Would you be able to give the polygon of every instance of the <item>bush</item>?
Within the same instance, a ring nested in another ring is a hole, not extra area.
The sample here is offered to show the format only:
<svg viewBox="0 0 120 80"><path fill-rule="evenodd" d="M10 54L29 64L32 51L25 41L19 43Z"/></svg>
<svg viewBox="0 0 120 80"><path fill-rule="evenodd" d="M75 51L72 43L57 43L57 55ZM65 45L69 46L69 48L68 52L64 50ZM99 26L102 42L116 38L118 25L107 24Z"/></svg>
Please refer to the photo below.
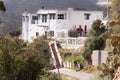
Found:
<svg viewBox="0 0 120 80"><path fill-rule="evenodd" d="M87 72L92 73L96 71L97 71L97 67L95 66L90 66L87 71Z"/></svg>
<svg viewBox="0 0 120 80"><path fill-rule="evenodd" d="M29 46L26 46L26 43L22 42L24 41L19 40L16 38L14 38L8 35L2 35L0 39L0 80L38 80L39 76L39 75L43 75L44 73L43 69L44 70L48 69L48 68L50 64L50 55L49 46L47 42L48 41L45 41L43 37L40 38L35 40L33 43L29 44Z"/></svg>
<svg viewBox="0 0 120 80"><path fill-rule="evenodd" d="M60 80L58 75L55 73L49 72L45 72L44 75L40 75L40 80Z"/></svg>

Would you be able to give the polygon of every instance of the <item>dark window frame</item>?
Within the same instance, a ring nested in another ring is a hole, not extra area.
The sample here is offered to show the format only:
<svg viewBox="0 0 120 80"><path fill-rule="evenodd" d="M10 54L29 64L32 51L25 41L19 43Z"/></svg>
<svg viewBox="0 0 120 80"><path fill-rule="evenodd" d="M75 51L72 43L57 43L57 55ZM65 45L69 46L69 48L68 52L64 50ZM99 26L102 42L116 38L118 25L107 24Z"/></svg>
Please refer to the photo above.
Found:
<svg viewBox="0 0 120 80"><path fill-rule="evenodd" d="M39 37L39 32L36 32L36 37Z"/></svg>
<svg viewBox="0 0 120 80"><path fill-rule="evenodd" d="M50 20L54 20L55 18L55 14L53 13L51 14L49 14L49 18Z"/></svg>
<svg viewBox="0 0 120 80"><path fill-rule="evenodd" d="M86 13L84 14L85 20L89 20L90 18L91 13L90 15L90 13Z"/></svg>
<svg viewBox="0 0 120 80"><path fill-rule="evenodd" d="M31 24L35 24L35 21L38 21L38 16L32 16Z"/></svg>
<svg viewBox="0 0 120 80"><path fill-rule="evenodd" d="M25 16L27 22L29 22L29 16Z"/></svg>
<svg viewBox="0 0 120 80"><path fill-rule="evenodd" d="M32 16L32 20L38 20L38 16Z"/></svg>
<svg viewBox="0 0 120 80"><path fill-rule="evenodd" d="M63 14L58 14L58 19L65 19L65 15Z"/></svg>
<svg viewBox="0 0 120 80"><path fill-rule="evenodd" d="M25 21L25 16L22 16L22 21Z"/></svg>
<svg viewBox="0 0 120 80"><path fill-rule="evenodd" d="M42 22L45 23L47 22L47 16L49 15L45 14L42 14Z"/></svg>

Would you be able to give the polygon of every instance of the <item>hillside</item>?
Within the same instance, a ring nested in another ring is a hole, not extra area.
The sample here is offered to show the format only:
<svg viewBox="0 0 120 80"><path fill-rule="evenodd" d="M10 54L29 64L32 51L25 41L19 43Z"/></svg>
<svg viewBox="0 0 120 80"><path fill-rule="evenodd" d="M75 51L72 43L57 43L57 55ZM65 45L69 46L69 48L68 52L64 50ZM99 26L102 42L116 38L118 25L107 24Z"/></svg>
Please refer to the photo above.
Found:
<svg viewBox="0 0 120 80"><path fill-rule="evenodd" d="M33 0L35 1L31 0L4 0L4 2L6 6L7 11L3 13L4 12L0 12L0 16L1 16L3 22L2 23L0 26L0 32L7 32L21 27L21 18L22 14L26 8L29 12L35 12L41 8L43 6L47 9L65 9L69 7L78 8L96 9L98 9L98 6L96 4L97 0Z"/></svg>

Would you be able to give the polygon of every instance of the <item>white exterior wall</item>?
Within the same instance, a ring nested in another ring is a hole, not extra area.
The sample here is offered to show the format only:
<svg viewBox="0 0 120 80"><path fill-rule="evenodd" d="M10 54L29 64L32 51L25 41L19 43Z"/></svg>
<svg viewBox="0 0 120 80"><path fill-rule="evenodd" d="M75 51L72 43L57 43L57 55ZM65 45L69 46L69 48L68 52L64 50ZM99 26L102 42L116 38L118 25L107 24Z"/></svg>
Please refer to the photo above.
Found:
<svg viewBox="0 0 120 80"><path fill-rule="evenodd" d="M44 35L44 31L45 32L43 27L37 27L37 24L30 24L29 31L28 35L29 33L28 37L28 41L31 42L36 38L38 38L36 36L36 32L40 33L39 34L39 36L40 36Z"/></svg>
<svg viewBox="0 0 120 80"><path fill-rule="evenodd" d="M49 32L50 31L54 31L54 38L59 37L61 37L60 33L61 34L63 32L65 32L67 34L69 26L68 25L69 23L67 19L64 19L60 20L62 19L57 19L57 15L60 14L67 14L67 11L63 11L53 10L46 10L48 11L44 10L40 10L39 9L38 14L42 14L40 15L45 14L55 13L55 19L53 20L51 19L50 21L49 17L50 17L48 14L47 18L48 18L46 23L43 23L41 19L39 20L38 21L38 26L47 26ZM67 38L67 35L66 36Z"/></svg>
<svg viewBox="0 0 120 80"><path fill-rule="evenodd" d="M34 15L30 14L25 15L27 14L23 14L23 17L28 16L28 22L26 18L25 17L25 21L22 22L22 36L23 40L30 42L32 42L36 37L36 32L38 32L41 37L42 34L43 36L45 31L43 27L38 27L38 24L36 23L38 23L36 19L35 24L31 24L32 16Z"/></svg>
<svg viewBox="0 0 120 80"><path fill-rule="evenodd" d="M46 14L48 15L47 18L47 22L42 23L44 22L42 22L42 18L41 16L39 20L38 18L38 22L37 19L35 24L31 24L32 16L35 14L32 14L24 13L23 16L29 16L29 23L25 20L24 22L23 20L22 31L22 36L25 41L32 42L36 37L36 32L39 32L39 36L44 35L46 30L47 32L51 31L54 31L54 37L52 38L67 38L68 36L68 31L71 29L73 29L73 26L77 26L75 27L78 28L80 24L82 27L84 31L84 26L87 25L87 30L89 30L94 20L99 19L101 19L102 21L103 17L103 12L101 11L77 11L70 9L72 10L64 10L66 11L58 10L39 10L36 15L41 15ZM66 16L66 18L64 19L58 19L58 14L65 14ZM85 16L84 15L85 13L89 13L90 14L90 18L89 20L85 20ZM50 16L49 15L50 14L53 13L55 14L55 19L53 20L54 19L49 19Z"/></svg>
<svg viewBox="0 0 120 80"><path fill-rule="evenodd" d="M30 16L25 12L23 15L22 22L22 36L23 40L27 41L28 39L28 33L29 23L26 18L26 16Z"/></svg>
<svg viewBox="0 0 120 80"><path fill-rule="evenodd" d="M56 29L56 20L57 16L56 15L54 20L50 20L49 18L50 16L48 14L52 13L56 13L58 11L54 10L40 10L36 13L40 15L47 14L47 21L48 22L44 22L43 24L42 19L42 15L38 21L38 25L39 27L43 27L45 32L46 30L47 32L51 31L55 31Z"/></svg>
<svg viewBox="0 0 120 80"><path fill-rule="evenodd" d="M58 20L57 23L56 30L57 36L56 34L57 39L59 37L64 37L62 38L67 37L68 37L67 33L70 28L68 25L69 21L68 23L68 20Z"/></svg>
<svg viewBox="0 0 120 80"><path fill-rule="evenodd" d="M83 29L84 29L85 24L87 26L87 30L89 30L94 20L99 19L103 20L103 12L101 11L71 11L69 12L70 16L70 23L71 29L74 25L75 26L78 28L80 24ZM90 19L89 20L85 20L85 18L84 14L87 14L85 13L91 14L90 17Z"/></svg>

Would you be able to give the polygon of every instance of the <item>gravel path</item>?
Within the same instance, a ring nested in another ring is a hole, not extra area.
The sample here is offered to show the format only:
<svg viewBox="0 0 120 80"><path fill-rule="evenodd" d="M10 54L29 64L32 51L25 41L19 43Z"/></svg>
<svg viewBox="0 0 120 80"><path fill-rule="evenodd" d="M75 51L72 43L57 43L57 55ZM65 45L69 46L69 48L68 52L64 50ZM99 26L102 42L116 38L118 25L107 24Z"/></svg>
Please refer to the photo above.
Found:
<svg viewBox="0 0 120 80"><path fill-rule="evenodd" d="M89 80L95 76L92 74L87 73L83 72L79 72L81 71L77 72L69 69L63 68L59 69L60 73L63 74L73 77L78 78L80 80ZM51 72L55 72L58 73L58 70L56 69L52 70L51 71Z"/></svg>

